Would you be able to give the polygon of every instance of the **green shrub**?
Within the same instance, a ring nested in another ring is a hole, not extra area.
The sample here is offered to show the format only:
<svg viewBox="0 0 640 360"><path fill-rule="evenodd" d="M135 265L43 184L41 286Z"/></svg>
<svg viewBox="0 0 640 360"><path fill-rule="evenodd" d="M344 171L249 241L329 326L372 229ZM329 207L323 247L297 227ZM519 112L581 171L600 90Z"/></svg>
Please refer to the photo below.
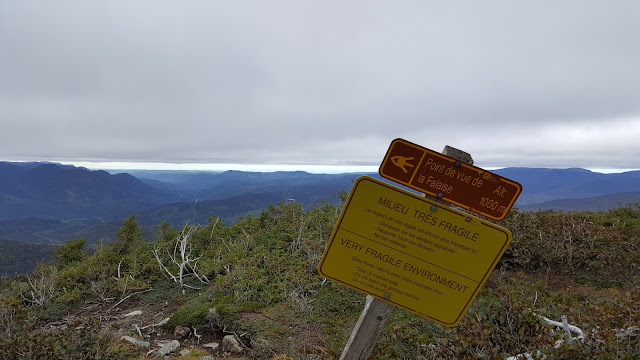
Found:
<svg viewBox="0 0 640 360"><path fill-rule="evenodd" d="M79 262L85 259L87 255L84 251L84 247L86 240L83 238L76 238L78 239L68 241L64 244L55 249L55 257L60 263L63 267L70 264L75 262Z"/></svg>
<svg viewBox="0 0 640 360"><path fill-rule="evenodd" d="M502 225L511 230L513 238L499 263L508 268L533 272L552 272L556 274L572 275L576 274L576 279L582 283L602 287L627 287L640 281L640 230L604 226L583 213L569 213L553 211L523 212L513 210ZM612 210L611 212L624 211L622 210Z"/></svg>
<svg viewBox="0 0 640 360"><path fill-rule="evenodd" d="M59 320L85 302L99 300L105 309L124 296L140 289L155 288L129 299L140 306L173 308L177 304L183 304L171 317L167 327L183 326L196 327L198 331L219 333L223 329L243 334L242 341L250 346L250 358L338 358L364 305L365 295L322 278L315 270L340 212L340 206L319 204L305 211L300 203L271 205L259 214L240 217L236 223L226 226L213 217L192 235L193 256L201 256L197 267L211 280L211 285L183 294L175 283L162 276L150 247L141 242L135 218L125 220L116 246L102 246L93 254L77 261L80 239L69 242L60 257L61 265L56 275L54 296L43 306L29 305L22 297L28 276L19 277L0 288L0 358L23 353L37 359L44 351L63 358L70 351L85 351L87 358L117 358L131 355L126 346L100 333L96 324L78 324L93 334L76 332L70 323L65 331L38 332L44 323ZM640 233L638 205L602 212L513 212L501 225L511 230L514 240L458 327L446 328L403 310L395 309L372 354L373 359L418 358L441 359L498 359L524 353L546 352L552 358L638 358L638 336L618 337L618 332L640 323ZM553 347L563 334L542 321L538 315L557 320L563 315L586 333L585 341ZM165 222L159 228L156 246L167 246L179 233ZM25 344L14 342L22 336ZM62 340L62 335L76 337Z"/></svg>
<svg viewBox="0 0 640 360"><path fill-rule="evenodd" d="M200 296L187 302L172 315L167 325L171 328L178 326L188 327L192 327L196 326L200 327L208 323L207 316L210 308L213 306L211 302L206 301Z"/></svg>

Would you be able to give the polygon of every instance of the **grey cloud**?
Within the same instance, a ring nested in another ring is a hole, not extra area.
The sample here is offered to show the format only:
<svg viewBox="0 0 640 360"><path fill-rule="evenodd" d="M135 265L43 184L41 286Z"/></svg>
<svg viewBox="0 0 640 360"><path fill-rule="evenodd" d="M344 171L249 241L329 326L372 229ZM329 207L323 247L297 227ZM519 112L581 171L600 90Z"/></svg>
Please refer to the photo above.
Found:
<svg viewBox="0 0 640 360"><path fill-rule="evenodd" d="M162 162L206 162L328 164L377 164L392 139L399 136L439 151L446 143L471 151L491 165L572 166L578 158L583 166L620 166L640 168L636 139L640 132L637 126L619 126L620 118L640 123L640 5L634 2L566 1L525 3L508 1L445 3L435 2L260 2L239 4L235 2L103 1L15 2L0 4L0 119L6 132L0 145L0 154L9 159L67 159ZM558 124L567 135L568 148L554 147L561 141L551 129ZM617 131L571 132L594 124Z"/></svg>

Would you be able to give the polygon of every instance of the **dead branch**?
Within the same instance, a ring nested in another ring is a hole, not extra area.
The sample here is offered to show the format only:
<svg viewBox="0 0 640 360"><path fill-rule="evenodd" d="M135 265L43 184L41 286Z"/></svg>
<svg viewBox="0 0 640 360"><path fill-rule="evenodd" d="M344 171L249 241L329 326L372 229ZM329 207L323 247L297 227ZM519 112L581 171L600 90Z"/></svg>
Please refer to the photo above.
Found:
<svg viewBox="0 0 640 360"><path fill-rule="evenodd" d="M164 258L160 256L161 248L155 248L152 252L164 274L165 273L175 282L179 284L182 291L184 293L184 288L199 289L199 287L195 287L184 283L184 279L188 276L194 275L202 284L210 284L210 282L204 275L200 276L196 270L197 264L201 256L195 258L191 258L192 248L190 241L197 228L193 227L189 228L185 227L180 235L176 240L172 254L165 248L166 254L170 260L177 268L177 274L175 274L166 267L163 262Z"/></svg>
<svg viewBox="0 0 640 360"><path fill-rule="evenodd" d="M134 295L148 292L153 290L153 288L151 288L144 290L140 291L130 294L119 301L111 307L110 307L109 311L113 309L123 302L129 298Z"/></svg>

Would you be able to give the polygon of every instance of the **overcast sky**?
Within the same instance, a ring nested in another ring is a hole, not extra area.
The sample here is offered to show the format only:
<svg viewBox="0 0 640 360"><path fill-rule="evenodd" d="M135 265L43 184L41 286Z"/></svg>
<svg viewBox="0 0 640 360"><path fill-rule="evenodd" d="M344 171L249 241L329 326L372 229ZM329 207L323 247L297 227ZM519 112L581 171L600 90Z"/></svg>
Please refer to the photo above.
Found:
<svg viewBox="0 0 640 360"><path fill-rule="evenodd" d="M640 169L640 2L636 0L472 1L172 1L0 0L0 160L50 160L66 162L104 162L293 165L379 165L393 139L402 138L440 152L446 144L470 152L479 167L572 167Z"/></svg>

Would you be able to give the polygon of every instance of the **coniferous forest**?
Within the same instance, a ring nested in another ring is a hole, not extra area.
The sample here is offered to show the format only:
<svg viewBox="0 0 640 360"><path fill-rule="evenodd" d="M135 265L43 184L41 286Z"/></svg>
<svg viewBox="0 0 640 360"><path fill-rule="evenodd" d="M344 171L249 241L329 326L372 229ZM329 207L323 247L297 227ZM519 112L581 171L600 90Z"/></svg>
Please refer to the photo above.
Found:
<svg viewBox="0 0 640 360"><path fill-rule="evenodd" d="M270 205L257 215L245 215L228 226L212 213L206 225L172 224L163 221L145 241L134 214L123 220L114 242L100 243L97 249L87 249L83 238L71 239L55 249L54 260L40 263L31 273L3 280L0 286L0 359L139 359L163 357L189 359L241 358L252 359L338 359L366 300L363 294L322 278L316 269L343 205L320 203L306 211L297 201ZM401 309L394 310L373 351L372 359L640 359L640 205L629 204L607 211L575 212L548 211L522 212L514 209L500 225L512 231L513 241L460 324L449 329Z"/></svg>

